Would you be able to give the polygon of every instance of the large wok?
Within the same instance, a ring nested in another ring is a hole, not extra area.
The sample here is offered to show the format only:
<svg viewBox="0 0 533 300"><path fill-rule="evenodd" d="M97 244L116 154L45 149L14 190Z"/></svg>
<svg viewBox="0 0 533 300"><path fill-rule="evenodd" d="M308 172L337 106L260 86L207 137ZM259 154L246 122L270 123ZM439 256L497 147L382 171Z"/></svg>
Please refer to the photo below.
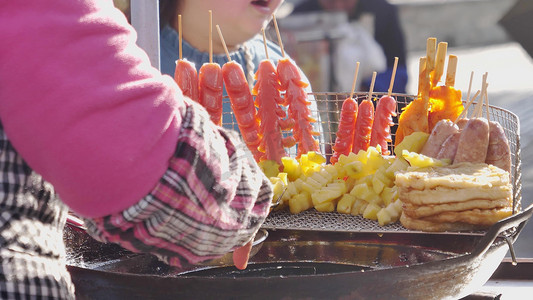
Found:
<svg viewBox="0 0 533 300"><path fill-rule="evenodd" d="M477 291L493 274L510 248L513 256L512 245L533 212L533 205L521 210L521 185L519 125L517 116L498 107L490 107L491 117L501 123L509 139L513 160L514 215L495 224L486 231L454 233L429 233L409 231L398 224L381 227L360 217L310 211L295 215L280 211L273 211L255 240L249 267L242 272L231 266L231 255L201 265L178 269L164 264L149 254L133 254L114 245L99 243L88 236L81 227L67 226L65 233L68 267L75 285L78 299L366 299L456 299ZM348 95L327 93L314 95L319 101L321 116L327 126L322 133L326 136L336 131L338 105ZM396 95L400 108L411 100L408 96ZM332 135L325 145L335 139Z"/></svg>

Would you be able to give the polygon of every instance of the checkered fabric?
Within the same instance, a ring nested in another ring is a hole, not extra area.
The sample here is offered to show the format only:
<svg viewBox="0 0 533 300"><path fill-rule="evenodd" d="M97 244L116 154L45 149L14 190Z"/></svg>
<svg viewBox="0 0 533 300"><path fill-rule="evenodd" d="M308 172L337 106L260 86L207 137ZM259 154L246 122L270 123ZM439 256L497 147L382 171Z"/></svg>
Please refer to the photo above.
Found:
<svg viewBox="0 0 533 300"><path fill-rule="evenodd" d="M62 232L68 210L56 196L53 187L27 166L8 140L0 123L0 182L3 186L0 190L0 299L74 299L74 287L65 266L65 250L62 238Z"/></svg>

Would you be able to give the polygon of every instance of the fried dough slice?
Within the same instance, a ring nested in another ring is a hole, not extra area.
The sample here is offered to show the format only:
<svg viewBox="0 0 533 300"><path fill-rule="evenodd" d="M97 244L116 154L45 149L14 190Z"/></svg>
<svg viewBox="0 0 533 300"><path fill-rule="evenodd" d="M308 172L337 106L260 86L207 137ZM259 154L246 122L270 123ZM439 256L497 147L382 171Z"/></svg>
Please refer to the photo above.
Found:
<svg viewBox="0 0 533 300"><path fill-rule="evenodd" d="M419 190L432 189L436 187L461 188L488 188L496 186L508 185L510 180L508 172L494 166L483 163L470 163L466 162L446 166L436 167L422 168L400 172L396 174L395 184L400 188L406 188Z"/></svg>
<svg viewBox="0 0 533 300"><path fill-rule="evenodd" d="M443 187L439 186L431 189L423 190L413 190L406 188L399 188L399 197L402 202L417 205L431 205L462 202L476 199L491 200L505 199L512 198L512 185L508 185L494 186L490 188L486 187L454 188Z"/></svg>
<svg viewBox="0 0 533 300"><path fill-rule="evenodd" d="M512 203L512 197L492 200L484 199L477 199L454 203L448 203L432 205L414 205L410 203L403 203L403 213L413 218L423 218L447 212L461 212L476 209L484 210L498 208L508 208Z"/></svg>
<svg viewBox="0 0 533 300"><path fill-rule="evenodd" d="M412 218L406 215L407 214L402 214L400 218L401 224L406 228L411 230L415 230L427 232L443 232L448 231L452 232L467 231L472 231L484 229L488 226L475 225L464 223L457 223L459 222L451 223L448 222L438 223L421 219Z"/></svg>
<svg viewBox="0 0 533 300"><path fill-rule="evenodd" d="M425 220L438 223L453 222L466 223L476 225L482 225L489 226L503 219L512 215L512 209L508 207L503 208L487 209L476 209L458 212L445 212L435 215L423 218L421 219Z"/></svg>

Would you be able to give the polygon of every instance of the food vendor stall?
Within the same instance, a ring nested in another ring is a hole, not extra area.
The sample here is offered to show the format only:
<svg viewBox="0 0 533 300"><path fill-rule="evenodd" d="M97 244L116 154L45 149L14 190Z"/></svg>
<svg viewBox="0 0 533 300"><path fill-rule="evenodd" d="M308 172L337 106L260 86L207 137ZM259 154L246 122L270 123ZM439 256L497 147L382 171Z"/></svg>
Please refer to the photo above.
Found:
<svg viewBox="0 0 533 300"><path fill-rule="evenodd" d="M71 218L65 233L70 271L80 299L153 299L200 298L309 299L358 299L362 298L433 299L456 298L474 296L491 278L504 279L530 278L531 266L529 262L521 262L514 268L515 259L512 245L533 213L533 207L521 207L521 176L520 127L518 117L510 111L493 106L486 109L487 116L501 124L508 139L511 156L510 184L512 188L512 214L487 228L464 231L429 232L422 230L409 230L397 221L384 225L361 214L344 214L337 211L329 212L307 209L296 214L282 209L274 209L255 239L248 268L240 271L231 266L231 255L195 266L178 269L164 264L151 255L131 253L114 245L98 243L85 234L83 224L77 223L75 217ZM373 98L369 93L346 94L317 92L312 95L319 100L337 105L347 98ZM392 94L399 103L408 104L415 100L415 96ZM145 49L156 66L158 53L155 47ZM138 31L140 36L155 29L145 23ZM144 1L132 1L132 22L135 26L135 5ZM331 124L340 122L339 117L321 121ZM337 131L324 129L323 135L335 135ZM509 250L513 256L509 261L503 259ZM151 12L157 12L157 6L151 6ZM475 112L473 105L468 113Z"/></svg>

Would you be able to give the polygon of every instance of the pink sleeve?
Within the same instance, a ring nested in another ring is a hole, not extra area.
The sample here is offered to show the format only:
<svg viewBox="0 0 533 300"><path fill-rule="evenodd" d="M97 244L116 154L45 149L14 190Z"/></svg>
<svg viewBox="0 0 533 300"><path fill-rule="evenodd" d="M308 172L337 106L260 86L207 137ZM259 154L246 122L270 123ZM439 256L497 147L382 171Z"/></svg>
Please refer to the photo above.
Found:
<svg viewBox="0 0 533 300"><path fill-rule="evenodd" d="M184 109L181 94L171 77L163 76L150 65L147 55L134 44L136 34L118 10L114 9L112 1L29 0L25 1L0 1L0 117L7 135L16 149L33 169L53 184L61 199L73 210L86 217L98 217L118 212L137 202L154 188L168 166L168 162L175 148L181 120L178 110Z"/></svg>

